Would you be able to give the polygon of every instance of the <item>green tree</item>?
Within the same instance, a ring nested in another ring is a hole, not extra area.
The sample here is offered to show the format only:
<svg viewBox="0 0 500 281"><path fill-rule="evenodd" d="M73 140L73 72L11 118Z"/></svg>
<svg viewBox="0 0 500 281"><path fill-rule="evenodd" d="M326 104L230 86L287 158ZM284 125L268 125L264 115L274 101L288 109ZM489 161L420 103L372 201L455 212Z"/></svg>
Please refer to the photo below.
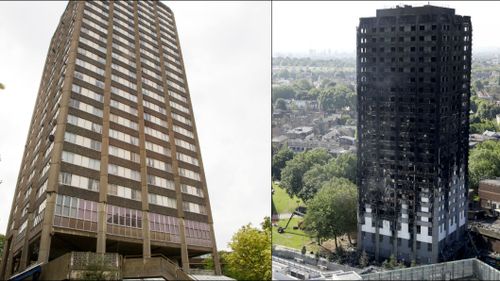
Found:
<svg viewBox="0 0 500 281"><path fill-rule="evenodd" d="M276 180L281 180L281 175L282 169L286 166L286 162L290 160L294 157L294 154L292 150L290 150L287 146L283 146L272 158L272 178Z"/></svg>
<svg viewBox="0 0 500 281"><path fill-rule="evenodd" d="M277 99L281 98L286 99L291 99L295 98L296 93L294 89L292 87L288 86L274 86L272 89L272 102L274 103Z"/></svg>
<svg viewBox="0 0 500 281"><path fill-rule="evenodd" d="M249 224L242 227L238 232L234 234L229 245L232 250L225 258L227 263L226 267L227 269L226 275L239 280L271 280L271 231L267 228L262 230L255 228Z"/></svg>
<svg viewBox="0 0 500 281"><path fill-rule="evenodd" d="M275 103L275 107L278 109L283 110L287 110L287 105L286 101L282 98L278 98Z"/></svg>
<svg viewBox="0 0 500 281"><path fill-rule="evenodd" d="M338 247L337 241L337 237L347 233L350 240L349 233L355 231L357 227L357 190L356 186L346 179L334 178L325 183L315 196L308 202L308 209L304 219L304 226L307 232L317 236L319 241L325 239L334 238L336 247Z"/></svg>
<svg viewBox="0 0 500 281"><path fill-rule="evenodd" d="M331 157L329 153L324 149L315 149L299 153L294 155L293 159L286 162L286 166L281 170L281 184L286 190L288 194L292 197L299 194L303 187L303 176L314 164L318 164L322 165L326 163Z"/></svg>
<svg viewBox="0 0 500 281"><path fill-rule="evenodd" d="M349 107L352 109L356 107L356 95L347 85L339 84L334 87L330 87L322 90L318 98L318 102L322 110L326 112L334 112Z"/></svg>
<svg viewBox="0 0 500 281"><path fill-rule="evenodd" d="M292 85L296 88L296 89L307 92L308 91L312 88L312 86L310 82L306 79L301 79L297 81Z"/></svg>
<svg viewBox="0 0 500 281"><path fill-rule="evenodd" d="M470 187L477 188L480 180L491 178L500 177L500 142L492 140L489 140L477 145L475 148L470 151L469 158L469 177Z"/></svg>
<svg viewBox="0 0 500 281"><path fill-rule="evenodd" d="M474 82L474 86L476 90L480 91L484 89L483 82L482 84L481 80L477 80Z"/></svg>
<svg viewBox="0 0 500 281"><path fill-rule="evenodd" d="M321 92L319 89L315 88L311 88L308 92L308 100L317 100L317 99L319 96Z"/></svg>
<svg viewBox="0 0 500 281"><path fill-rule="evenodd" d="M334 177L349 179L353 184L356 180L356 170L357 166L356 155L353 153L344 153L335 158L330 159L328 163L324 165L315 165L304 174L303 179L303 187L298 195L303 201L307 201L312 198L325 182Z"/></svg>

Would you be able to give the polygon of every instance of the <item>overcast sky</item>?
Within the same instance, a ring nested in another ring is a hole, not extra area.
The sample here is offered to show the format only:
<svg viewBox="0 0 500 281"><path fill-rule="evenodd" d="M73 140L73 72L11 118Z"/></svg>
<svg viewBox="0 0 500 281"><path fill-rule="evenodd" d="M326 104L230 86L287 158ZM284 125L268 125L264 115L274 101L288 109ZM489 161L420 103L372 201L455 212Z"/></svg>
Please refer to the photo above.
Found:
<svg viewBox="0 0 500 281"><path fill-rule="evenodd" d="M376 9L389 8L404 4L415 6L427 5L428 1L330 1L298 1L294 2L276 1L273 5L273 13L272 17L273 27L273 54L308 53L310 49L323 50L330 49L332 53L337 52L346 52L354 54L356 44L356 27L358 26L360 17L375 17ZM500 1L430 1L431 5L446 7L455 9L456 14L471 16L473 31L473 51L491 47L500 47L500 36L498 36L500 28Z"/></svg>
<svg viewBox="0 0 500 281"><path fill-rule="evenodd" d="M271 40L271 9L269 2L166 2L175 14L188 79L212 208L218 248L225 249L233 234L243 225L250 222L257 226L270 212L271 158L270 154L271 132L270 128ZM20 165L49 43L67 2L6 2L0 1L0 81L7 88L0 91L0 181L0 233L5 233Z"/></svg>

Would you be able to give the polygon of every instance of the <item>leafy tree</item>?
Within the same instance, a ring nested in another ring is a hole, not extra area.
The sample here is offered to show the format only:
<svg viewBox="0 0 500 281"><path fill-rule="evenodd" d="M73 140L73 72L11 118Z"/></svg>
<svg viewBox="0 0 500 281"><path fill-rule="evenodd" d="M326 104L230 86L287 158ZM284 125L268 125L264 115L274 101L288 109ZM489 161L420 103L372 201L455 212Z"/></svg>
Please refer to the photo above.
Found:
<svg viewBox="0 0 500 281"><path fill-rule="evenodd" d="M482 84L481 80L476 80L474 83L474 88L475 86L476 90L480 91L484 89L483 82Z"/></svg>
<svg viewBox="0 0 500 281"><path fill-rule="evenodd" d="M281 175L282 169L286 166L286 162L290 160L294 157L294 154L292 150L290 150L287 146L283 146L272 158L272 175L273 179L280 180L281 180Z"/></svg>
<svg viewBox="0 0 500 281"><path fill-rule="evenodd" d="M308 92L308 94L307 99L312 100L317 100L317 99L319 96L321 92L319 89L315 88L311 88Z"/></svg>
<svg viewBox="0 0 500 281"><path fill-rule="evenodd" d="M487 120L482 122L476 123L471 123L470 126L470 133L475 134L481 134L487 130L492 131L497 131L499 130L498 126L495 121L491 120Z"/></svg>
<svg viewBox="0 0 500 281"><path fill-rule="evenodd" d="M323 88L335 87L336 86L336 82L332 81L329 79L323 79L321 82L320 87Z"/></svg>
<svg viewBox="0 0 500 281"><path fill-rule="evenodd" d="M313 87L310 82L306 79L300 79L293 84L294 88L307 92L308 91Z"/></svg>
<svg viewBox="0 0 500 281"><path fill-rule="evenodd" d="M500 142L492 140L490 140L477 145L475 148L470 151L469 158L469 177L470 187L477 188L480 180L491 178L500 177Z"/></svg>
<svg viewBox="0 0 500 281"><path fill-rule="evenodd" d="M292 99L295 97L296 93L294 89L292 87L288 86L276 86L272 88L272 99L273 103L278 99L280 98L285 99Z"/></svg>
<svg viewBox="0 0 500 281"><path fill-rule="evenodd" d="M315 149L299 153L294 155L293 159L286 162L286 166L281 170L281 185L286 189L287 193L291 196L298 195L302 189L303 185L302 181L304 173L308 171L314 164L325 164L331 157L328 152L324 149Z"/></svg>
<svg viewBox="0 0 500 281"><path fill-rule="evenodd" d="M320 189L324 183L333 177L344 178L349 179L353 184L356 180L356 170L357 166L356 155L353 153L344 153L335 158L330 159L328 163L324 165L315 165L304 174L303 179L303 187L298 195L303 201L307 201L315 195L318 189Z"/></svg>
<svg viewBox="0 0 500 281"><path fill-rule="evenodd" d="M271 220L269 216L265 216L267 217L264 217L264 221L261 224L262 229L265 231L271 231L272 229L272 225Z"/></svg>
<svg viewBox="0 0 500 281"><path fill-rule="evenodd" d="M263 230L257 229L249 224L244 226L237 232L233 236L229 245L232 250L225 258L227 263L226 267L227 269L226 275L239 280L271 280L271 232L267 227Z"/></svg>
<svg viewBox="0 0 500 281"><path fill-rule="evenodd" d="M276 101L275 106L277 109L283 110L287 110L287 105L286 101L282 98L278 98Z"/></svg>
<svg viewBox="0 0 500 281"><path fill-rule="evenodd" d="M346 179L333 178L328 183L327 181L318 192L308 203L308 209L304 219L304 225L305 229L308 233L316 235L320 241L323 239L335 238L336 249L338 246L337 241L337 237L344 234L348 234L356 230L357 226L357 187Z"/></svg>
<svg viewBox="0 0 500 281"><path fill-rule="evenodd" d="M356 96L353 90L342 84L339 84L334 87L330 87L322 90L318 98L318 102L322 110L326 112L334 112L338 110L341 110L346 107L355 108L356 104Z"/></svg>

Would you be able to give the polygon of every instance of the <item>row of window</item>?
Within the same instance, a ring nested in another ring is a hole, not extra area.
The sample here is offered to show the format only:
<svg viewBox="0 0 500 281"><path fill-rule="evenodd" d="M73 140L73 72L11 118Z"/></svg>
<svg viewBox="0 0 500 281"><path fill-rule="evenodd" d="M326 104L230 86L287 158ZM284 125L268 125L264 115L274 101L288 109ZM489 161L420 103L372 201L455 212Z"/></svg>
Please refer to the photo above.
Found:
<svg viewBox="0 0 500 281"><path fill-rule="evenodd" d="M126 127L136 130L138 129L138 125L136 122L132 121L131 120L114 114L110 114L110 121Z"/></svg>
<svg viewBox="0 0 500 281"><path fill-rule="evenodd" d="M158 195L158 194L149 193L148 196L148 202L151 204L157 205L165 207L177 209L177 203L176 199L167 197L167 196Z"/></svg>
<svg viewBox="0 0 500 281"><path fill-rule="evenodd" d="M103 95L97 93L93 91L86 88L82 87L78 85L73 84L72 87L72 92L85 96L94 100L98 101L102 103L104 98Z"/></svg>
<svg viewBox="0 0 500 281"><path fill-rule="evenodd" d="M138 138L130 135L126 133L109 128L109 135L110 137L121 141L127 143L135 145L138 145L139 143L139 142Z"/></svg>
<svg viewBox="0 0 500 281"><path fill-rule="evenodd" d="M64 172L60 172L60 184L67 185L79 188L97 192L99 191L99 180L97 180L78 175L73 174Z"/></svg>
<svg viewBox="0 0 500 281"><path fill-rule="evenodd" d="M132 170L128 168L113 164L108 164L108 173L114 175L137 181L140 181L140 174L138 171Z"/></svg>
<svg viewBox="0 0 500 281"><path fill-rule="evenodd" d="M110 145L109 146L109 154L114 156L117 157L128 160L138 163L140 162L140 158L139 154L132 152L128 150L117 147Z"/></svg>
<svg viewBox="0 0 500 281"><path fill-rule="evenodd" d="M80 166L95 170L100 170L100 162L101 161L94 159L74 153L65 151L63 151L62 154L62 161L65 162L79 166Z"/></svg>
<svg viewBox="0 0 500 281"><path fill-rule="evenodd" d="M102 110L91 105L74 99L70 99L70 101L69 106L91 114L96 116L101 117L103 116L103 112Z"/></svg>
<svg viewBox="0 0 500 281"><path fill-rule="evenodd" d="M100 124L94 123L85 119L68 114L68 118L67 122L70 124L98 133L102 133L102 127Z"/></svg>
<svg viewBox="0 0 500 281"><path fill-rule="evenodd" d="M108 187L108 195L111 195L129 199L134 200L141 201L141 192L140 190L132 189L131 188L118 185L114 184L109 184Z"/></svg>
<svg viewBox="0 0 500 281"><path fill-rule="evenodd" d="M100 151L101 147L101 142L96 140L95 140L75 134L69 132L65 132L64 139L67 142L92 149L98 151Z"/></svg>
<svg viewBox="0 0 500 281"><path fill-rule="evenodd" d="M110 100L110 105L113 107L118 109L124 112L129 113L133 115L137 115L138 111L134 108L130 106L117 101L113 99Z"/></svg>

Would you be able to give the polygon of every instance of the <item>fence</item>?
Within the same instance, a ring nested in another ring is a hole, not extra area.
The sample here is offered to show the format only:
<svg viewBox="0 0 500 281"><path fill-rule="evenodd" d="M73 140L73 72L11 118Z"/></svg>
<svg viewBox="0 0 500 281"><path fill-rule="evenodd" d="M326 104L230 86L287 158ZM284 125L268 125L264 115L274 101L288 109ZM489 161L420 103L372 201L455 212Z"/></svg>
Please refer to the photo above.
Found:
<svg viewBox="0 0 500 281"><path fill-rule="evenodd" d="M383 272L362 275L363 280L453 280L475 278L479 280L500 280L500 271L499 271L477 259L473 258L436 264L427 265Z"/></svg>

